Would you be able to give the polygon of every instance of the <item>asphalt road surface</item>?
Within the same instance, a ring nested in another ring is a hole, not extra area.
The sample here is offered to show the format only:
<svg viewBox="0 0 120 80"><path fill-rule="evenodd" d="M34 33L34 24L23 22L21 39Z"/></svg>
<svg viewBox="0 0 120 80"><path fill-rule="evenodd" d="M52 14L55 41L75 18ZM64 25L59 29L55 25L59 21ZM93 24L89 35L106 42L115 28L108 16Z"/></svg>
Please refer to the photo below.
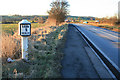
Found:
<svg viewBox="0 0 120 80"><path fill-rule="evenodd" d="M67 26L70 28L68 28L67 39L65 44L64 53L64 57L62 61L62 65L63 67L61 72L64 79L65 78L86 78L88 79L99 78L103 77L101 78L110 78L110 75L99 60L97 58L90 48L88 46L77 29L71 25Z"/></svg>
<svg viewBox="0 0 120 80"><path fill-rule="evenodd" d="M120 34L119 36L120 33L118 33L116 32L105 29L99 27L93 26L82 24L77 24L78 26L76 27L89 38L99 49L100 50L101 50L106 57L113 62L116 66L120 67L120 53L119 55L120 50L119 46L120 42L119 40L120 38Z"/></svg>

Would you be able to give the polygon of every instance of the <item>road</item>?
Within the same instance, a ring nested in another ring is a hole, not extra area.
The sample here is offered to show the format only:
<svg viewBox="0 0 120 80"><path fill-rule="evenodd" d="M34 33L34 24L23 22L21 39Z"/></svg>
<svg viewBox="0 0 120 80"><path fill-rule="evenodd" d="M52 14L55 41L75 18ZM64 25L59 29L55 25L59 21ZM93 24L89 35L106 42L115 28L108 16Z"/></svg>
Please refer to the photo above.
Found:
<svg viewBox="0 0 120 80"><path fill-rule="evenodd" d="M108 71L106 69L100 61L96 56L94 53L84 40L80 33L73 25L69 25L67 36L67 41L66 39L65 47L63 53L64 51L64 57L62 61L62 71L61 71L63 78L80 78L93 79L98 78L96 79L101 78L112 78Z"/></svg>
<svg viewBox="0 0 120 80"><path fill-rule="evenodd" d="M82 24L73 24L76 25L77 29L78 29L84 34L88 37L86 38L90 38L88 39L93 42L93 43L103 54L105 56L112 62L115 66L120 67L120 55L119 53L120 49L119 45L120 43L119 38L120 40L120 35L119 35L120 33L119 33L105 29L99 27L93 26Z"/></svg>

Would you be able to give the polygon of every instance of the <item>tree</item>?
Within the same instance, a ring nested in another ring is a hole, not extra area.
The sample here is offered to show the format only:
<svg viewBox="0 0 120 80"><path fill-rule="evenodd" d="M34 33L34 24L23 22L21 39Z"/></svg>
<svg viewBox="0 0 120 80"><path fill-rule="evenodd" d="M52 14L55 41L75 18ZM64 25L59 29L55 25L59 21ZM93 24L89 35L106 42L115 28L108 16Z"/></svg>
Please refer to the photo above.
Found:
<svg viewBox="0 0 120 80"><path fill-rule="evenodd" d="M40 23L44 23L44 21L45 21L43 17L39 17L41 18L38 18L38 22Z"/></svg>
<svg viewBox="0 0 120 80"><path fill-rule="evenodd" d="M33 20L36 22L38 21L38 17L36 15Z"/></svg>
<svg viewBox="0 0 120 80"><path fill-rule="evenodd" d="M49 18L55 19L56 23L56 25L60 24L62 21L63 23L69 11L68 10L69 5L67 1L65 0L57 0L55 1L54 1L50 4L51 8L51 9L49 12L48 10Z"/></svg>

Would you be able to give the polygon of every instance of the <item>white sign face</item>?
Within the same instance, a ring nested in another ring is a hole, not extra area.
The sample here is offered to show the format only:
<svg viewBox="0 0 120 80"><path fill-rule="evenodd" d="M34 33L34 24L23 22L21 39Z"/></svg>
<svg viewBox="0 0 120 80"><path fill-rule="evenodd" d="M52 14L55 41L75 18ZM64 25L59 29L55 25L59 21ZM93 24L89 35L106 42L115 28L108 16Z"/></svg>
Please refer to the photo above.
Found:
<svg viewBox="0 0 120 80"><path fill-rule="evenodd" d="M22 24L21 27L21 35L24 36L29 36L31 32L30 28L31 28L29 24Z"/></svg>

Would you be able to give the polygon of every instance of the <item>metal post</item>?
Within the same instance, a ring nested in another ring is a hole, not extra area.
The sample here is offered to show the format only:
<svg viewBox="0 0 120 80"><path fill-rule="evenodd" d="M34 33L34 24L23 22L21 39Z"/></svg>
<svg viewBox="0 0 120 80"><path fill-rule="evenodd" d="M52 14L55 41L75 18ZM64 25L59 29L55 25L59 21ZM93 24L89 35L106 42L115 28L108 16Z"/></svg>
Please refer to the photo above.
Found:
<svg viewBox="0 0 120 80"><path fill-rule="evenodd" d="M28 37L22 37L22 59L27 60L28 60Z"/></svg>

